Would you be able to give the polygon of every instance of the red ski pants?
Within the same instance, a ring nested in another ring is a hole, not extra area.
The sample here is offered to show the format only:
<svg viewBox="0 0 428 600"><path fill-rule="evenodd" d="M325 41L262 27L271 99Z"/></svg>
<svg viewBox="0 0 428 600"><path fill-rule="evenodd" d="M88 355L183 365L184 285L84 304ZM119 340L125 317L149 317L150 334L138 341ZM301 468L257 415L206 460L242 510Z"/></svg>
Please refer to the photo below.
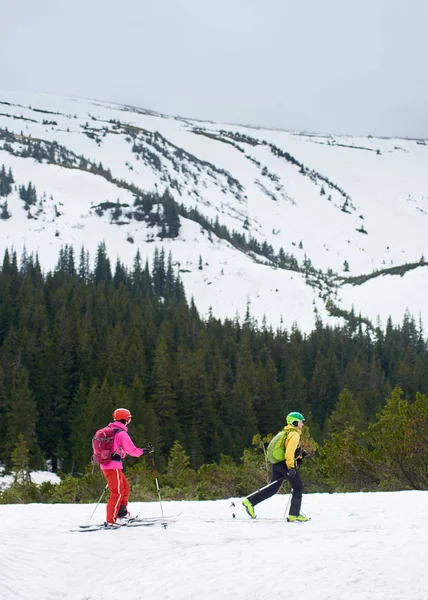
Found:
<svg viewBox="0 0 428 600"><path fill-rule="evenodd" d="M108 523L115 523L121 505L127 505L130 492L130 486L122 470L123 469L108 469L102 471L107 481L110 492L110 497L108 501L106 510Z"/></svg>

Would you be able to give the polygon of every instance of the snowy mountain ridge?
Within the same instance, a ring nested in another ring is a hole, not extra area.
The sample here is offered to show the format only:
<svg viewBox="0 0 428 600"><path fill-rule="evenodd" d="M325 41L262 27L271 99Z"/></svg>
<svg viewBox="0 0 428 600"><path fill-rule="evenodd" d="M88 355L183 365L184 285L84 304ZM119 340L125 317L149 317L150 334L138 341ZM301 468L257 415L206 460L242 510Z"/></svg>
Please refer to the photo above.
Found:
<svg viewBox="0 0 428 600"><path fill-rule="evenodd" d="M204 317L211 308L217 317L244 317L248 304L257 321L290 328L295 321L302 330L312 330L316 315L333 324L343 322L339 315L353 310L375 324L379 316L384 325L389 315L400 323L406 310L425 324L428 320L426 297L428 286L425 233L428 216L428 147L425 140L316 135L198 121L105 102L14 92L0 92L0 170L4 164L3 180L10 171L14 177L7 194L0 195L0 252L13 247L19 252L37 252L43 269L54 269L61 246L72 245L77 253L83 244L93 260L98 243L104 241L113 265L116 258L130 267L138 249L143 259L152 259L155 248L163 247L180 273L189 300L193 295L197 307Z"/></svg>

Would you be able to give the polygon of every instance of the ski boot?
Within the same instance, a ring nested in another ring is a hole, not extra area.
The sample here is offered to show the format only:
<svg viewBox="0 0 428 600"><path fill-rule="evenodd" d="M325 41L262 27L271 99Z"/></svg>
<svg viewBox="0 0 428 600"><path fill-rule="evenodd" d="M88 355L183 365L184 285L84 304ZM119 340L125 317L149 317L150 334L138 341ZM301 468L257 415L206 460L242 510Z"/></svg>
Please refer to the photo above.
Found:
<svg viewBox="0 0 428 600"><path fill-rule="evenodd" d="M242 504L246 510L246 511L250 517L251 518L253 519L256 518L256 513L255 515L254 507L248 499L244 499L242 502Z"/></svg>

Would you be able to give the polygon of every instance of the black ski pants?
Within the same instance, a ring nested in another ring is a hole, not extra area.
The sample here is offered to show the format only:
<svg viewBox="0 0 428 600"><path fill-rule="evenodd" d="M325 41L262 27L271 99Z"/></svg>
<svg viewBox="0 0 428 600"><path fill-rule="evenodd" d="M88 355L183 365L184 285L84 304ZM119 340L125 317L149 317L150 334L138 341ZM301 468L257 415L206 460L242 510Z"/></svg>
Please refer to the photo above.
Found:
<svg viewBox="0 0 428 600"><path fill-rule="evenodd" d="M299 516L301 507L303 486L300 475L298 471L293 468L294 474L290 475L285 462L273 463L271 480L270 484L253 493L247 497L250 502L254 506L274 495L280 488L285 480L288 480L292 488L292 496L289 513L290 515Z"/></svg>

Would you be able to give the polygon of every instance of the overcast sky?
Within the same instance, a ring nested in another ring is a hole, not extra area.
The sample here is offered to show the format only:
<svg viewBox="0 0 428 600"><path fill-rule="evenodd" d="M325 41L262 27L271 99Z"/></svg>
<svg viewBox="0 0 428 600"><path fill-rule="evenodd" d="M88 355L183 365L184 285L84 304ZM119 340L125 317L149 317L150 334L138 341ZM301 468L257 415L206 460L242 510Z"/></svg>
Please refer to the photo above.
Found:
<svg viewBox="0 0 428 600"><path fill-rule="evenodd" d="M37 0L0 0L0 89L46 92L127 103L171 114L221 121L320 132L428 137L428 82L427 73L428 43L428 0L199 0Z"/></svg>

